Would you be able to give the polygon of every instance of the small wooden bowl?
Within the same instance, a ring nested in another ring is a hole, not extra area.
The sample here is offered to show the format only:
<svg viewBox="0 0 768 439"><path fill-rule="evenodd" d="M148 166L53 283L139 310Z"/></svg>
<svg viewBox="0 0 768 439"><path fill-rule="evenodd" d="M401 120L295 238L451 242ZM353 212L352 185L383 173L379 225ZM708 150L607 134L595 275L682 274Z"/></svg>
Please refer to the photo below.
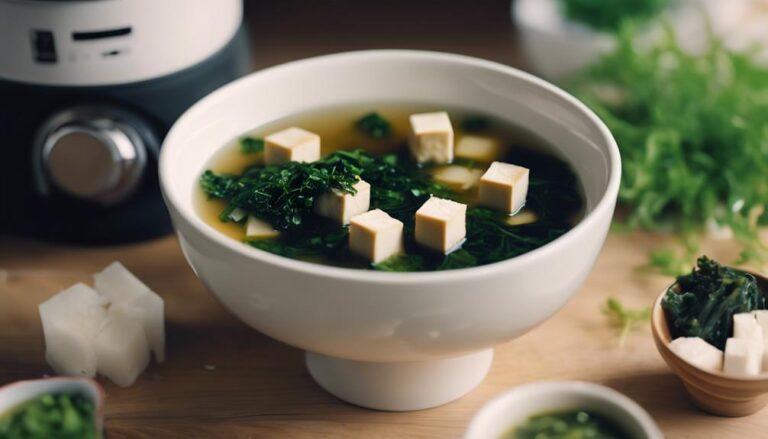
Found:
<svg viewBox="0 0 768 439"><path fill-rule="evenodd" d="M651 324L654 341L658 350L665 361L675 374L682 380L687 392L695 404L704 411L720 416L735 417L747 416L758 411L768 404L768 373L764 372L757 376L748 378L729 376L722 373L706 371L690 364L681 358L670 349L669 344L672 340L665 313L661 305L662 300L667 292L666 288L658 298L653 307ZM762 286L768 285L768 279L751 272Z"/></svg>

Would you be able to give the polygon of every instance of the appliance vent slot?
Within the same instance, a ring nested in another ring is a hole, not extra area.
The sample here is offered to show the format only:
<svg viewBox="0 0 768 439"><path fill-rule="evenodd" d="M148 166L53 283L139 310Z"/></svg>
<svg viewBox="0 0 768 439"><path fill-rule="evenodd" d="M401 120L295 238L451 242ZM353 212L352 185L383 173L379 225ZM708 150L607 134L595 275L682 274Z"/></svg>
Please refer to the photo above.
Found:
<svg viewBox="0 0 768 439"><path fill-rule="evenodd" d="M109 29L105 30L93 31L77 31L72 33L73 40L78 41L83 41L126 36L132 33L132 27L122 27L124 28Z"/></svg>

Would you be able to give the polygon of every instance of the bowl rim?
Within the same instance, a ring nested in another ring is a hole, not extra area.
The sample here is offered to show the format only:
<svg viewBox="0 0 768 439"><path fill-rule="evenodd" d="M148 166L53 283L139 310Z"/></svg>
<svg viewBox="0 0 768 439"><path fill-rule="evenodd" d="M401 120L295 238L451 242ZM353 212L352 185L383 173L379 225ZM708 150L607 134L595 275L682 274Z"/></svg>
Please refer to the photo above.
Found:
<svg viewBox="0 0 768 439"><path fill-rule="evenodd" d="M192 229L217 245L248 259L260 261L285 269L312 275L370 283L424 283L447 282L477 278L543 259L556 252L563 243L587 233L607 216L611 218L618 193L622 168L618 145L604 122L582 102L562 89L533 75L503 64L470 56L432 51L393 49L376 49L337 53L296 60L257 71L229 83L212 92L184 112L170 129L163 142L159 159L159 178L162 195L169 210L175 211ZM388 272L331 266L297 260L273 254L244 244L221 233L206 223L197 215L186 211L180 198L182 191L167 190L172 184L169 180L175 166L183 166L182 162L175 162L169 158L173 150L177 149L189 128L184 127L185 121L196 114L206 112L208 107L226 98L236 90L251 82L258 82L262 77L279 75L286 71L302 69L312 69L324 64L342 63L353 59L358 61L371 60L382 61L450 63L488 70L512 77L544 91L570 106L596 129L601 141L607 146L608 177L605 189L594 207L569 231L543 246L507 260L469 268L426 272Z"/></svg>
<svg viewBox="0 0 768 439"><path fill-rule="evenodd" d="M574 380L556 381L545 380L516 386L503 392L481 407L472 418L465 434L465 439L473 439L485 437L484 424L505 412L501 409L510 400L523 397L521 395L526 393L541 394L545 393L552 398L552 402L546 410L551 409L566 408L558 401L557 396L564 394L576 394L583 397L592 398L605 402L621 411L636 422L647 436L647 439L662 439L664 436L657 424L649 413L635 401L622 393L609 387L591 382ZM521 410L528 416L534 415L542 410ZM510 429L515 425L509 425Z"/></svg>
<svg viewBox="0 0 768 439"><path fill-rule="evenodd" d="M663 289L656 299L653 306L651 314L651 328L653 335L660 343L655 343L659 351L663 350L676 359L699 372L704 376L713 380L732 381L736 383L745 383L763 381L768 380L768 370L764 371L757 375L753 376L743 376L729 375L722 372L715 372L701 368L689 362L680 356L670 348L670 343L674 340L671 335L666 315L661 304L664 298L668 293L670 288L677 284L676 281ZM748 270L738 269L744 272L752 275L768 283L768 279L758 273ZM679 375L678 371L670 366L675 375Z"/></svg>

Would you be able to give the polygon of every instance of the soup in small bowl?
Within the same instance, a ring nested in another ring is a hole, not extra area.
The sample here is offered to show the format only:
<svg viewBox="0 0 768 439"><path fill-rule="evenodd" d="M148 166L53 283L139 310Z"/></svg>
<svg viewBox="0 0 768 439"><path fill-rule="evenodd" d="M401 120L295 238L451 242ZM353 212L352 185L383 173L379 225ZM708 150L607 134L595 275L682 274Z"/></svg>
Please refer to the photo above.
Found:
<svg viewBox="0 0 768 439"><path fill-rule="evenodd" d="M350 403L383 410L413 410L436 406L458 398L479 384L490 368L494 346L520 336L553 315L575 293L597 257L609 227L617 195L620 173L619 150L603 123L580 102L550 84L506 66L463 56L419 51L363 51L302 60L258 72L219 89L188 110L174 125L164 143L160 161L160 184L184 255L201 281L239 318L268 336L307 351L307 369L322 387ZM473 136L485 141L490 155L468 159L460 142Z"/></svg>

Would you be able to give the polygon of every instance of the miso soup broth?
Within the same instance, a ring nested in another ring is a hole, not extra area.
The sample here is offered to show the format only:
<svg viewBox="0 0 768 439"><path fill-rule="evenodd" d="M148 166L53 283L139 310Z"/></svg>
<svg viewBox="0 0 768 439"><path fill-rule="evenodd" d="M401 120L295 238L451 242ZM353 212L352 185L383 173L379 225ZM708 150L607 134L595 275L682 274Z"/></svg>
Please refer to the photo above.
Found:
<svg viewBox="0 0 768 439"><path fill-rule="evenodd" d="M335 266L386 271L427 271L466 268L505 260L545 245L570 230L583 216L583 198L580 184L570 166L555 154L555 150L533 134L492 116L434 105L360 105L318 109L280 119L258 127L222 147L209 163L194 196L196 208L204 221L223 234L259 249L294 259ZM400 253L376 264L350 252L348 227L312 212L312 196L290 201L295 216L283 218L270 211L291 196L287 193L266 206L259 207L250 202L250 191L260 191L259 185L280 184L279 168L289 169L283 165L264 166L263 137L290 127L299 127L321 136L321 161L331 159L339 151L349 151L352 163L365 163L360 177L371 185L370 209L380 209L403 223L403 247ZM497 146L490 155L471 158L456 156L450 164L417 164L408 150L409 117L412 113L447 111L453 127L455 146L465 135L497 140ZM466 204L466 239L447 254L432 250L418 243L414 235L415 213L432 196L449 199ZM530 169L526 206L512 214L477 205L479 179L493 161L507 162ZM250 216L269 222L276 232L257 239L246 238L246 220ZM261 179L257 185L247 178L248 172L259 174L271 168L273 177ZM373 126L360 127L359 119L372 113L379 115L369 118ZM376 124L383 121L385 130L379 130ZM252 144L258 152L250 151Z"/></svg>

